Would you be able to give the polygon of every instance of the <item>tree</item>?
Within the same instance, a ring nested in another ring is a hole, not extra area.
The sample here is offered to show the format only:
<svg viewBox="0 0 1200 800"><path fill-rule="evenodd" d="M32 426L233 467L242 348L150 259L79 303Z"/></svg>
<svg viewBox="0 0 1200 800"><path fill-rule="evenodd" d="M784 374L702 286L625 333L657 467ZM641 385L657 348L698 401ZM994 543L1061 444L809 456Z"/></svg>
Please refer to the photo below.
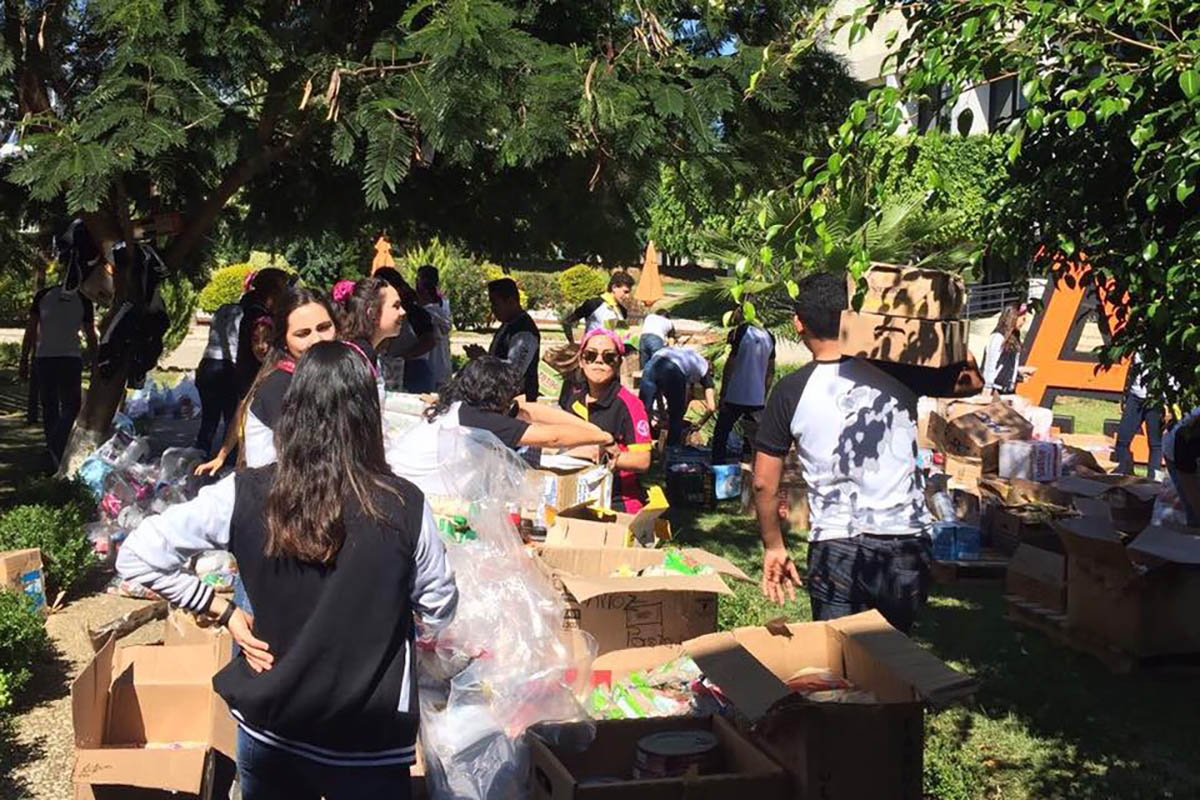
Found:
<svg viewBox="0 0 1200 800"><path fill-rule="evenodd" d="M858 153L895 132L903 120L903 106L990 81L1016 78L1028 108L1008 126L1011 189L990 239L1013 264L1044 272L1055 255L1086 261L1097 284L1111 286L1111 296L1129 295L1121 331L1099 354L1105 363L1140 352L1152 391L1164 397L1195 400L1200 361L1200 203L1195 191L1200 169L1200 38L1200 6L1178 0L1073 0L1067 3L1032 0L962 0L954 3L913 3L900 6L907 28L881 70L900 76L897 86L879 87L853 106L838 135L836 152L813 164L791 191L810 194L826 186L844 187ZM844 21L852 43L863 36L895 4L870 0ZM929 189L937 191L942 175L930 174ZM792 54L785 51L770 68L779 68ZM859 273L866 265L861 253L853 262Z"/></svg>
<svg viewBox="0 0 1200 800"><path fill-rule="evenodd" d="M582 186L628 194L666 153L703 153L718 146L717 121L739 103L762 50L749 44L724 53L724 43L765 41L787 35L810 6L803 2L706 4L700 11L663 0L610 4L467 0L379 3L362 0L295 2L272 0L97 0L74 3L5 0L1 67L14 73L11 111L23 124L23 158L10 175L38 201L62 197L69 213L81 213L102 247L133 236L133 221L159 211L179 210L184 222L179 234L161 243L171 271L200 272L210 235L233 200L253 238L303 226L314 236L328 217L344 227L365 207L379 211L404 196L413 178L434 169L478 190L494 177L570 163ZM110 379L96 376L76 426L65 470L104 436L124 389L126 375L119 369ZM142 301L127 275L114 275L117 301ZM354 202L344 202L355 185L360 188Z"/></svg>

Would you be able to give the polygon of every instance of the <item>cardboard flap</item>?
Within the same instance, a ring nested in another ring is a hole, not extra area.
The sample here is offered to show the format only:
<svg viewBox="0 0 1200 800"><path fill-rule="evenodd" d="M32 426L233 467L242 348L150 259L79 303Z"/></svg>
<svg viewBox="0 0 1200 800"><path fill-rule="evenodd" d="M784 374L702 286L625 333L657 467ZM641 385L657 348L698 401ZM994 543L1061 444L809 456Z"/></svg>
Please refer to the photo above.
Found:
<svg viewBox="0 0 1200 800"><path fill-rule="evenodd" d="M1064 519L1054 522L1054 526L1070 557L1086 559L1105 564L1121 571L1132 573L1133 569L1121 537L1113 528L1108 520L1093 518Z"/></svg>
<svg viewBox="0 0 1200 800"><path fill-rule="evenodd" d="M1021 574L1050 585L1062 585L1065 580L1065 556L1025 543L1018 546L1011 559L1007 569L1011 572Z"/></svg>
<svg viewBox="0 0 1200 800"><path fill-rule="evenodd" d="M684 643L683 648L694 660L708 679L715 683L738 710L755 722L763 718L772 707L792 694L785 684L737 641L733 634L727 632L702 636Z"/></svg>
<svg viewBox="0 0 1200 800"><path fill-rule="evenodd" d="M110 636L79 676L73 682L71 688L72 714L76 748L90 748L100 746L103 741L109 688L113 673L112 665L116 639Z"/></svg>
<svg viewBox="0 0 1200 800"><path fill-rule="evenodd" d="M1137 537L1127 548L1131 557L1147 556L1149 562L1168 562L1195 566L1200 564L1200 535L1158 526L1150 526Z"/></svg>
<svg viewBox="0 0 1200 800"><path fill-rule="evenodd" d="M198 795L202 787L207 747L199 746L175 750L164 749L122 748L80 749L76 751L73 782L88 784L129 786L152 789L160 789Z"/></svg>
<svg viewBox="0 0 1200 800"><path fill-rule="evenodd" d="M860 645L914 688L921 698L932 705L943 706L960 700L974 693L978 685L975 678L952 669L931 653L925 650L890 625L878 611L870 611L830 621L830 627Z"/></svg>
<svg viewBox="0 0 1200 800"><path fill-rule="evenodd" d="M1056 482L1055 487L1070 494L1093 498L1098 498L1113 487L1096 479L1079 476L1067 476Z"/></svg>
<svg viewBox="0 0 1200 800"><path fill-rule="evenodd" d="M1120 487L1125 491L1129 493L1144 503L1153 502L1158 496L1162 489L1161 485L1155 482L1143 481L1140 481Z"/></svg>
<svg viewBox="0 0 1200 800"><path fill-rule="evenodd" d="M733 593L718 575L614 578L592 578L566 574L561 574L560 578L563 585L577 601L581 603L602 595L638 592L639 593L662 591L669 592L693 592L732 595Z"/></svg>
<svg viewBox="0 0 1200 800"><path fill-rule="evenodd" d="M124 646L116 652L114 676L121 675L132 665L132 680L138 684L198 684L209 686L213 675L220 667L220 646L215 637L213 642L201 644L179 644L168 647L159 645Z"/></svg>

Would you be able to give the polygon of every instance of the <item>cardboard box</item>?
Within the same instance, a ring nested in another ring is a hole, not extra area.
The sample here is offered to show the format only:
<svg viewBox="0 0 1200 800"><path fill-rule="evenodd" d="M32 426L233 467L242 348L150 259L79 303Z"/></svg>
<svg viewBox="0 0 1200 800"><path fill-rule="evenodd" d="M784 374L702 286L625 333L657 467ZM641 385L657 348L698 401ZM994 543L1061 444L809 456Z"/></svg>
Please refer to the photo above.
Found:
<svg viewBox="0 0 1200 800"><path fill-rule="evenodd" d="M1129 533L1139 533L1150 524L1154 503L1161 489L1161 484L1132 476L1110 475L1087 476L1068 476L1054 483L1056 488L1073 496L1074 503L1082 511L1099 505L1093 501L1101 501L1108 506L1108 514L1117 530ZM1099 512L1092 510L1089 516L1103 516Z"/></svg>
<svg viewBox="0 0 1200 800"><path fill-rule="evenodd" d="M944 469L949 482L948 487L977 495L979 491L979 483L985 474L982 459L951 456L947 455L945 458Z"/></svg>
<svg viewBox="0 0 1200 800"><path fill-rule="evenodd" d="M1067 609L1067 558L1063 553L1051 551L1031 544L1022 543L1016 549L1009 563L1006 575L1006 590L1009 594L1018 596L1057 614L1065 613Z"/></svg>
<svg viewBox="0 0 1200 800"><path fill-rule="evenodd" d="M988 461L994 460L998 470L999 466L998 451L994 456L989 449L1003 441L1030 439L1032 427L1026 419L1006 404L995 402L984 406L971 408L958 416L948 419L939 414L930 414L929 435L943 453L956 456L982 458Z"/></svg>
<svg viewBox="0 0 1200 800"><path fill-rule="evenodd" d="M648 503L635 515L586 505L572 507L559 512L554 523L547 531L545 546L614 547L654 547L661 541L670 540L670 525L662 516L669 507L660 487L650 487Z"/></svg>
<svg viewBox="0 0 1200 800"><path fill-rule="evenodd" d="M553 525L559 511L582 505L593 505L607 509L611 504L613 481L613 472L606 466L598 465L579 469L567 470L541 469L531 470L529 480L535 481L538 487L539 503L537 509L529 509L534 520L548 529Z"/></svg>
<svg viewBox="0 0 1200 800"><path fill-rule="evenodd" d="M717 597L733 594L721 576L749 580L747 575L727 560L696 548L683 549L684 554L713 569L715 574L692 576L677 575L658 577L611 577L618 569L627 567L635 572L663 564L667 551L638 548L624 549L555 546L544 548L536 558L568 603L564 628L581 628L596 639L600 653L627 648L676 643L717 630Z"/></svg>
<svg viewBox="0 0 1200 800"><path fill-rule="evenodd" d="M536 735L529 736L531 763L530 796L535 800L587 800L591 798L621 800L723 800L736 797L752 797L756 800L784 800L787 796L787 780L781 768L745 738L729 723L719 717L606 721L596 722L596 739L582 752L553 746ZM638 740L655 733L704 729L716 735L719 742L719 773L695 776L650 780L635 780L631 777ZM625 779L619 782L609 782L613 778Z"/></svg>
<svg viewBox="0 0 1200 800"><path fill-rule="evenodd" d="M1083 518L1059 521L1055 526L1068 553L1067 615L1069 625L1109 643L1126 652L1140 657L1200 652L1200 573L1200 535L1151 526L1126 546L1116 528L1102 520Z"/></svg>
<svg viewBox="0 0 1200 800"><path fill-rule="evenodd" d="M1051 482L1061 478L1062 466L1063 446L1059 443L1040 441L1009 440L1000 442L998 473L1000 478L1029 480L1037 482Z"/></svg>
<svg viewBox="0 0 1200 800"><path fill-rule="evenodd" d="M810 800L821 798L856 798L922 800L924 708L927 703L942 707L971 695L977 686L974 678L955 671L887 624L879 612L871 611L828 622L799 623L777 628L747 627L692 639L678 648L658 648L609 654L596 660L595 669L611 669L615 677L632 670L658 666L685 652L693 657L708 678L720 688L752 730L752 740L784 767L792 784L788 797ZM804 667L824 667L877 695L875 704L799 703L784 681Z"/></svg>
<svg viewBox="0 0 1200 800"><path fill-rule="evenodd" d="M232 659L232 638L227 629L213 625L201 626L193 614L174 607L169 613L165 625L163 645L168 647L175 646L202 645L216 648L218 662L222 667Z"/></svg>
<svg viewBox="0 0 1200 800"><path fill-rule="evenodd" d="M955 320L960 316L967 300L967 291L963 282L957 275L935 270L896 266L877 263L864 275L865 293L860 311L864 312L930 320ZM854 296L859 288L853 278L848 278L850 297Z"/></svg>
<svg viewBox="0 0 1200 800"><path fill-rule="evenodd" d="M1054 520L1074 515L1072 496L1060 491L1051 485L1018 479L985 478L979 485L980 495L987 508L984 518L984 528L994 548L1005 554L1013 554L1021 543L1030 543L1043 549L1062 551L1052 524Z"/></svg>
<svg viewBox="0 0 1200 800"><path fill-rule="evenodd" d="M0 588L23 593L29 598L35 609L43 613L47 611L47 603L45 592L44 575L40 550L34 548L0 552Z"/></svg>
<svg viewBox="0 0 1200 800"><path fill-rule="evenodd" d="M841 317L840 343L842 353L847 356L920 366L940 368L966 361L968 354L968 323L964 321L935 321L862 312L843 311Z"/></svg>
<svg viewBox="0 0 1200 800"><path fill-rule="evenodd" d="M218 756L236 759L236 726L223 700L211 689L212 676L224 665L222 649L217 642L194 645L117 647L111 637L72 684L71 694L75 744L74 780L77 797L102 797L123 787L170 791L193 797L202 796L209 789Z"/></svg>

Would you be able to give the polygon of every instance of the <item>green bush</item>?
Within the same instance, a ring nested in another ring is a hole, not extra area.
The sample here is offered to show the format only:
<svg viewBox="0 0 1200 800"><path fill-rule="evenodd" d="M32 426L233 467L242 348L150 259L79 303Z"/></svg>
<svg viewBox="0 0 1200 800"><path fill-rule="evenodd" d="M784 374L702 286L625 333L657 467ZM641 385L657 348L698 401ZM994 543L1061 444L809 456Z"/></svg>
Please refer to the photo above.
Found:
<svg viewBox="0 0 1200 800"><path fill-rule="evenodd" d="M164 283L161 288L161 293L170 321L170 326L164 337L162 354L160 358L166 359L182 342L191 328L200 297L188 279L180 276L177 281Z"/></svg>
<svg viewBox="0 0 1200 800"><path fill-rule="evenodd" d="M19 365L21 347L19 342L0 342L0 369L17 369Z"/></svg>
<svg viewBox="0 0 1200 800"><path fill-rule="evenodd" d="M10 704L14 696L22 691L32 674L32 668L43 654L48 644L48 638L42 617L33 607L29 599L22 593L0 590L0 711Z"/></svg>
<svg viewBox="0 0 1200 800"><path fill-rule="evenodd" d="M225 304L237 302L242 296L244 283L247 275L256 269L251 264L247 263L228 265L213 272L208 282L199 293L199 305L205 312L212 313Z"/></svg>
<svg viewBox="0 0 1200 800"><path fill-rule="evenodd" d="M578 264L559 274L558 279L564 305L573 309L587 300L601 296L607 289L608 275L604 270L583 264Z"/></svg>
<svg viewBox="0 0 1200 800"><path fill-rule="evenodd" d="M34 548L41 549L47 587L46 597L51 603L59 591L69 593L86 575L95 562L92 546L83 532L84 519L76 508L68 506L57 508L46 505L20 505L0 516L0 550Z"/></svg>
<svg viewBox="0 0 1200 800"><path fill-rule="evenodd" d="M453 244L446 244L435 238L429 244L410 249L397 259L397 269L410 278L418 267L427 264L434 266L439 270L441 289L450 302L453 325L460 330L472 330L486 327L492 321L486 286L488 280L486 266L473 261L470 257Z"/></svg>
<svg viewBox="0 0 1200 800"><path fill-rule="evenodd" d="M512 275L527 297L526 308L535 309L557 309L565 305L561 287L556 275L548 273L521 271Z"/></svg>
<svg viewBox="0 0 1200 800"><path fill-rule="evenodd" d="M98 518L96 499L85 483L78 478L66 479L55 477L37 477L21 483L13 494L9 506L28 505L42 505L54 508L74 510L82 521L89 522Z"/></svg>

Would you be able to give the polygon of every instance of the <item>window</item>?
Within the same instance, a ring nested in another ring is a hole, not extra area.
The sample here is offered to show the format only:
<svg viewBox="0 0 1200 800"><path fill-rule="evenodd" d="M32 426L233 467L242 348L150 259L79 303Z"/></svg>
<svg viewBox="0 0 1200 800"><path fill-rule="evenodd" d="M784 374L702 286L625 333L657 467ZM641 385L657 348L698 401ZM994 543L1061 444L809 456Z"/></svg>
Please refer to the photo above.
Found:
<svg viewBox="0 0 1200 800"><path fill-rule="evenodd" d="M989 83L989 90L988 128L994 131L1007 123L1015 116L1027 107L1027 103L1020 91L1020 85L1017 77L1013 76Z"/></svg>

